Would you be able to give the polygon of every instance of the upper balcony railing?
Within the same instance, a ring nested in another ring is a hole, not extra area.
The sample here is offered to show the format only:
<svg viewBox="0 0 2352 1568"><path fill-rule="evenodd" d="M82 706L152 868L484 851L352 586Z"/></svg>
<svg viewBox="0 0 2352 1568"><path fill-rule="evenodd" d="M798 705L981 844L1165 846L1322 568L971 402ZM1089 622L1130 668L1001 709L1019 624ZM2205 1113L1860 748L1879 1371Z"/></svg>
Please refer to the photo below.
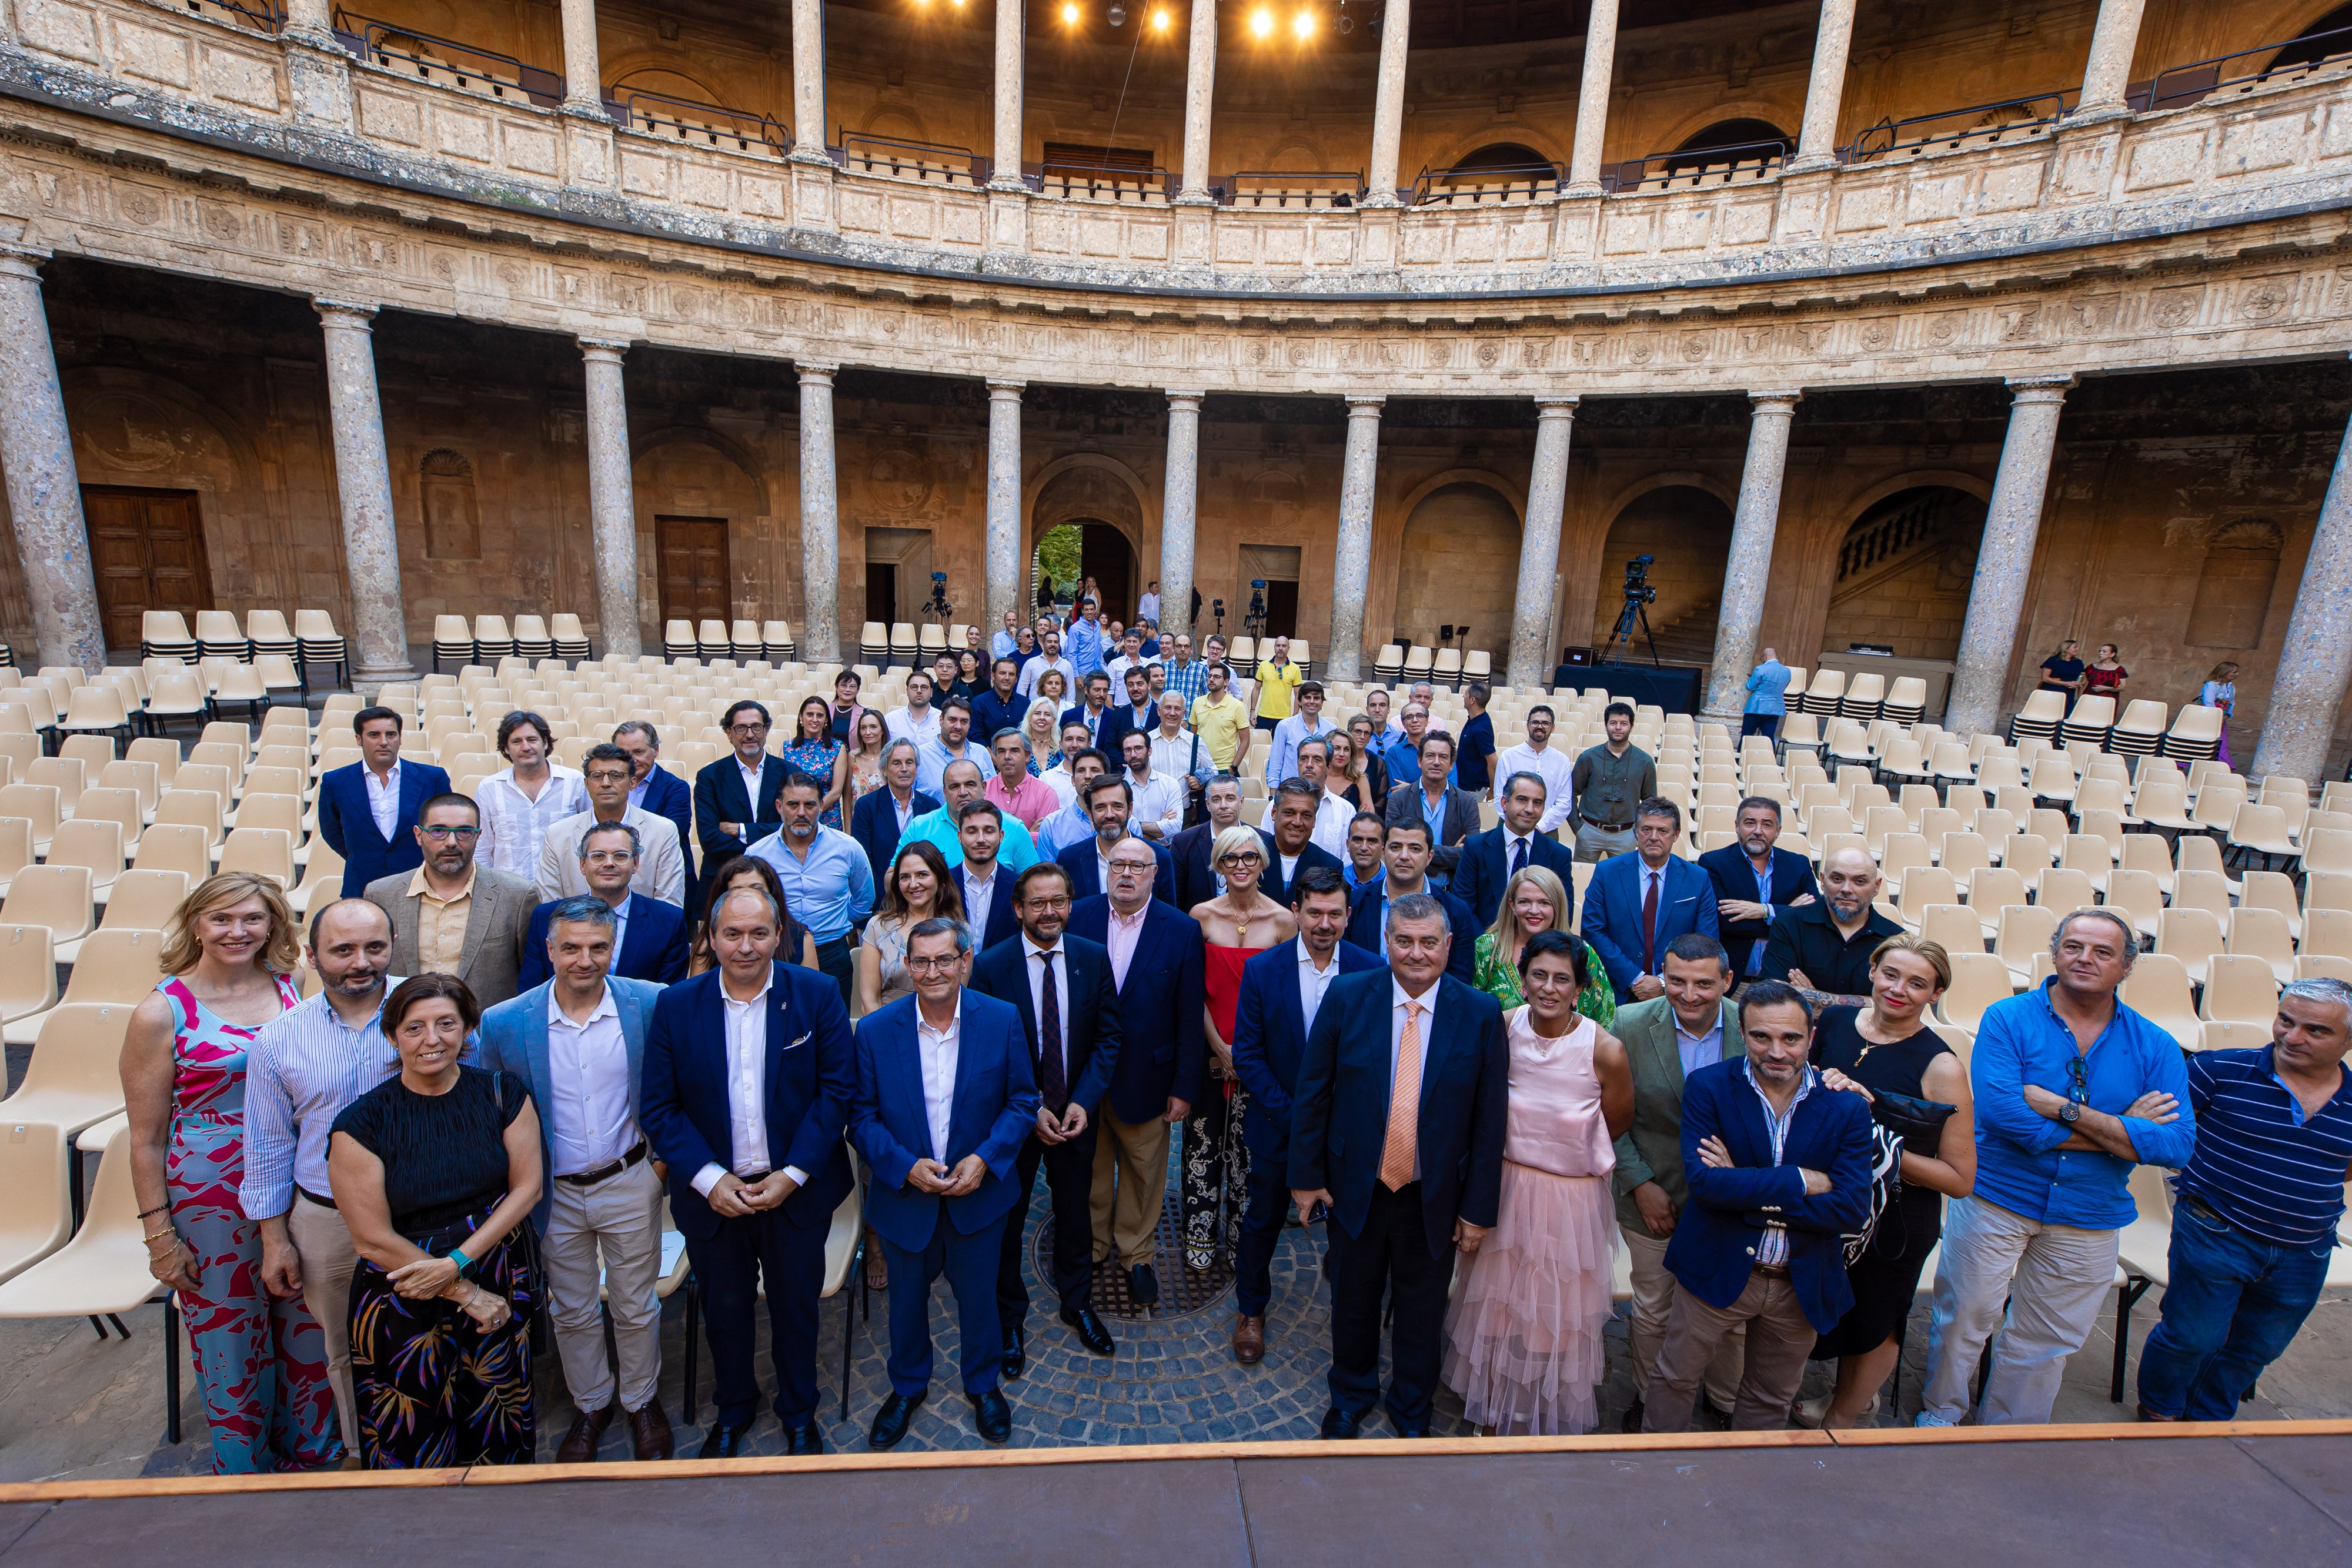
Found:
<svg viewBox="0 0 2352 1568"><path fill-rule="evenodd" d="M2132 84L2126 98L2134 110L2144 112L2188 107L2215 94L2249 91L2258 87L2352 71L2352 26L2269 44L2166 69L2146 83ZM2261 69L2231 73L2252 60L2267 57Z"/></svg>
<svg viewBox="0 0 2352 1568"><path fill-rule="evenodd" d="M211 20L223 21L267 33L277 33L282 29L285 18L283 7L273 0L182 0L190 14Z"/></svg>
<svg viewBox="0 0 2352 1568"><path fill-rule="evenodd" d="M1849 146L1837 150L1840 161L1848 164L1918 156L1927 153L1994 146L2047 131L2071 111L2079 94L2070 89L1939 111L1898 120L1884 120L1863 131Z"/></svg>
<svg viewBox="0 0 2352 1568"><path fill-rule="evenodd" d="M564 80L558 73L520 62L512 57L355 14L339 7L333 15L333 27L347 52L380 66L434 83L499 98L521 98L541 108L558 108L564 98Z"/></svg>
<svg viewBox="0 0 2352 1568"><path fill-rule="evenodd" d="M618 100L606 99L606 110L615 123L671 140L730 151L783 158L793 145L789 127L772 117L754 111L711 104L649 89L628 89Z"/></svg>
<svg viewBox="0 0 2352 1568"><path fill-rule="evenodd" d="M1508 165L1468 165L1437 169L1424 168L1409 191L1409 204L1414 206L1475 206L1527 204L1559 192L1565 173L1558 163L1540 162Z"/></svg>
<svg viewBox="0 0 2352 1568"><path fill-rule="evenodd" d="M1656 152L1602 168L1601 180L1603 189L1620 194L1643 193L1704 188L1758 182L1778 175L1790 153L1787 141L1776 139L1710 148Z"/></svg>
<svg viewBox="0 0 2352 1568"><path fill-rule="evenodd" d="M1024 181L1034 193L1061 198L1128 204L1165 205L1175 194L1175 180L1163 166L1088 162L1058 158L1040 164L1024 164Z"/></svg>
<svg viewBox="0 0 2352 1568"><path fill-rule="evenodd" d="M844 126L836 147L830 151L837 165L850 172L948 186L969 188L985 184L990 176L990 161L964 147L855 132Z"/></svg>
<svg viewBox="0 0 2352 1568"><path fill-rule="evenodd" d="M1244 210L1304 211L1353 208L1367 193L1361 170L1349 171L1240 171L1211 183L1211 191L1221 205Z"/></svg>

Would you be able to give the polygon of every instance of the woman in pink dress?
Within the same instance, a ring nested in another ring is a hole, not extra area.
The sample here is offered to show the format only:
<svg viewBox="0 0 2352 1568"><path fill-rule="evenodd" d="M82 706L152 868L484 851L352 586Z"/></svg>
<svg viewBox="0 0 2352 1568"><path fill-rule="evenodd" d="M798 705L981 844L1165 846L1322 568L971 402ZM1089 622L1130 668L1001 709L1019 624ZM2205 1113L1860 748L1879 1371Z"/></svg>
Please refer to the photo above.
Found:
<svg viewBox="0 0 2352 1568"><path fill-rule="evenodd" d="M1613 1142L1632 1123L1634 1089L1622 1043L1575 1010L1579 994L1596 977L1588 971L1583 945L1570 933L1544 932L1528 940L1518 962L1528 1004L1507 1019L1510 1057L1507 1137L1497 1225L1464 1263L1447 1318L1443 1380L1463 1395L1467 1417L1491 1434L1577 1435L1598 1425L1596 1386L1604 1375L1603 1330L1612 1312L1612 1275L1616 1239L1609 1181L1614 1165Z"/></svg>

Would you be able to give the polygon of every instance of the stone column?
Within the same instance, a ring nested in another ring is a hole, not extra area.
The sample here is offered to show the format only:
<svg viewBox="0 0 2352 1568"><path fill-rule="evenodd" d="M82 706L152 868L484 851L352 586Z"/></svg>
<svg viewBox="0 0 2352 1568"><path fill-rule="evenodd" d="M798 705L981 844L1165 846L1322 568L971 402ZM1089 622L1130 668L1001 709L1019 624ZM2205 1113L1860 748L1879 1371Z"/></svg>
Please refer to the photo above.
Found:
<svg viewBox="0 0 2352 1568"><path fill-rule="evenodd" d="M371 338L375 305L317 298L312 302L322 322L335 473L340 499L352 616L352 685L368 696L386 683L410 681L415 675L405 630L405 612L385 440Z"/></svg>
<svg viewBox="0 0 2352 1568"><path fill-rule="evenodd" d="M1821 0L1816 41L1797 156L1788 166L1788 173L1801 173L1834 167L1837 130L1855 10L1855 0Z"/></svg>
<svg viewBox="0 0 2352 1568"><path fill-rule="evenodd" d="M2352 430L2347 432L2323 502L2274 677L2263 724L2248 776L2277 774L2316 781L2325 778L2335 723L2352 677Z"/></svg>
<svg viewBox="0 0 2352 1568"><path fill-rule="evenodd" d="M992 632L1001 627L1006 611L1020 611L1026 620L1022 518L1021 398L1024 382L992 380L986 383L990 394L986 509L985 624Z"/></svg>
<svg viewBox="0 0 2352 1568"><path fill-rule="evenodd" d="M628 434L623 367L627 342L578 339L584 362L590 507L601 635L604 653L635 658L640 653L642 631L631 447Z"/></svg>
<svg viewBox="0 0 2352 1568"><path fill-rule="evenodd" d="M2011 379L2012 410L1989 508L1943 726L1962 735L1997 730L2006 704L2006 687L2055 447L2063 400L2074 380L2070 374Z"/></svg>
<svg viewBox="0 0 2352 1568"><path fill-rule="evenodd" d="M1613 60L1620 0L1592 0L1585 44L1567 195L1589 197L1601 195L1601 169L1613 77Z"/></svg>
<svg viewBox="0 0 2352 1568"><path fill-rule="evenodd" d="M1528 498L1506 679L1512 685L1546 685L1552 666L1551 617L1564 509L1572 423L1579 399L1571 395L1538 398L1538 423Z"/></svg>
<svg viewBox="0 0 2352 1568"><path fill-rule="evenodd" d="M1326 663L1327 678L1339 681L1357 681L1361 666L1375 506L1380 420L1384 396L1347 397L1348 423L1335 557L1334 594Z"/></svg>
<svg viewBox="0 0 2352 1568"><path fill-rule="evenodd" d="M28 600L32 608L37 665L72 665L94 672L106 664L106 643L65 407L38 279L38 268L50 253L36 248L0 245L0 461Z"/></svg>
<svg viewBox="0 0 2352 1568"><path fill-rule="evenodd" d="M1385 0L1381 21L1381 39L1378 68L1374 124L1370 162L1368 206L1381 207L1400 205L1397 194L1403 99L1409 43L1409 0Z"/></svg>
<svg viewBox="0 0 2352 1568"><path fill-rule="evenodd" d="M799 366L800 494L803 564L803 643L810 664L840 662L838 494L833 394L837 365L803 363Z"/></svg>
<svg viewBox="0 0 2352 1568"><path fill-rule="evenodd" d="M1160 597L1162 626L1180 632L1189 631L1191 602L1194 579L1200 413L1203 392L1171 391L1161 528ZM1199 0L1198 9L1209 10L1208 0Z"/></svg>
<svg viewBox="0 0 2352 1568"><path fill-rule="evenodd" d="M2131 112L2125 97L2139 34L2145 0L2101 0L2077 108L2071 120L2074 123L2091 123L2126 117Z"/></svg>
<svg viewBox="0 0 2352 1568"><path fill-rule="evenodd" d="M824 150L827 110L824 78L824 26L823 0L793 0L791 27L793 82L793 161L832 164Z"/></svg>
<svg viewBox="0 0 2352 1568"><path fill-rule="evenodd" d="M566 90L563 110L602 119L606 117L602 90L600 57L594 0L561 0Z"/></svg>
<svg viewBox="0 0 2352 1568"><path fill-rule="evenodd" d="M1209 184L1217 30L1213 0L1194 0L1192 5L1180 190L1174 201L1187 204L1213 204Z"/></svg>
<svg viewBox="0 0 2352 1568"><path fill-rule="evenodd" d="M992 187L1011 190L1026 190L1022 175L1024 37L1024 0L996 0L994 101Z"/></svg>
<svg viewBox="0 0 2352 1568"><path fill-rule="evenodd" d="M1791 390L1751 392L1751 426L1735 516L1704 716L1736 723L1745 706L1745 682L1753 665L1770 565L1794 408L1802 393Z"/></svg>
<svg viewBox="0 0 2352 1568"><path fill-rule="evenodd" d="M331 0L286 0L281 35L323 47L331 45Z"/></svg>

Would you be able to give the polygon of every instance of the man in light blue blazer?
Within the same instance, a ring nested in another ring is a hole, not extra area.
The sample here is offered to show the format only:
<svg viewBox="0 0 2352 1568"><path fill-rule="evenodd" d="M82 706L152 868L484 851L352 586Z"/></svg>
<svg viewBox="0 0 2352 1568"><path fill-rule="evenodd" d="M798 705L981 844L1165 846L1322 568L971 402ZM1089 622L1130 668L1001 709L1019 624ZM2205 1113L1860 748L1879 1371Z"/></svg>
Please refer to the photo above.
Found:
<svg viewBox="0 0 2352 1568"><path fill-rule="evenodd" d="M553 970L551 979L487 1011L480 1029L480 1064L523 1079L539 1108L548 1185L533 1213L560 1359L577 1415L558 1453L562 1462L590 1462L617 1406L628 1415L636 1458L669 1458L674 1438L658 1398L662 1171L637 1124L645 1047L659 985L608 976L617 922L604 899L585 894L551 905L547 942ZM608 1287L616 1372L608 1363L599 1305L600 1284Z"/></svg>
<svg viewBox="0 0 2352 1568"><path fill-rule="evenodd" d="M866 1214L889 1265L890 1396L874 1419L868 1445L877 1450L895 1447L929 1392L933 1359L929 1317L932 1282L944 1271L955 1294L961 1321L960 1371L978 1433L992 1444L1008 1439L1012 1417L998 1385L1004 1343L995 1300L1002 1241L1017 1195L1010 1179L1040 1104L1018 1010L961 984L972 950L971 932L959 922L939 918L919 923L908 933L905 962L917 990L863 1019L856 1030L856 1082L850 1107L849 1135L871 1166Z"/></svg>
<svg viewBox="0 0 2352 1568"><path fill-rule="evenodd" d="M1786 712L1785 692L1792 678L1792 671L1779 662L1773 648L1765 648L1762 660L1744 683L1749 695L1745 706L1741 735L1743 739L1749 735L1762 735L1769 739L1776 738L1780 724Z"/></svg>
<svg viewBox="0 0 2352 1568"><path fill-rule="evenodd" d="M1580 933L1605 965L1619 1007L1664 995L1662 968L1669 943L1692 930L1720 939L1716 889L1708 873L1673 853L1681 828L1679 807L1655 796L1639 803L1634 811L1634 851L1605 859L1597 866L1586 894Z"/></svg>

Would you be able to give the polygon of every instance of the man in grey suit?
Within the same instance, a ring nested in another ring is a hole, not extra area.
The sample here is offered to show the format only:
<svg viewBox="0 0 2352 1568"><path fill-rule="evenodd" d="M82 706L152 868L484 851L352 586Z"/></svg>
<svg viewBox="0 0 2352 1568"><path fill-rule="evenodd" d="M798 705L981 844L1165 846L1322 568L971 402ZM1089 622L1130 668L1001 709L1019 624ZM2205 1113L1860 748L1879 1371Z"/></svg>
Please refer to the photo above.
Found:
<svg viewBox="0 0 2352 1568"><path fill-rule="evenodd" d="M1420 739L1418 754L1421 775L1417 781L1400 781L1392 788L1384 811L1387 822L1423 822L1431 825L1433 854L1427 879L1435 885L1447 886L1459 862L1464 839L1480 830L1480 799L1478 794L1449 786L1448 779L1454 765L1455 747L1454 737L1443 730L1430 730Z"/></svg>
<svg viewBox="0 0 2352 1568"><path fill-rule="evenodd" d="M546 938L551 979L486 1012L480 1029L481 1065L514 1074L529 1085L540 1119L548 1182L534 1214L557 1349L577 1415L557 1454L560 1463L591 1462L617 1405L627 1412L636 1459L670 1458L675 1441L657 1394L663 1170L637 1125L643 1056L658 984L607 976L618 922L601 896L563 899L551 912ZM618 1381L608 1360L599 1304L600 1283L608 1287Z"/></svg>
<svg viewBox="0 0 2352 1568"><path fill-rule="evenodd" d="M464 980L484 1009L514 998L520 991L520 946L539 895L530 882L476 865L475 853L480 831L478 809L469 797L447 792L424 801L414 833L424 861L416 870L379 878L365 888L364 896L386 911L394 931L390 974L446 973Z"/></svg>
<svg viewBox="0 0 2352 1568"><path fill-rule="evenodd" d="M1726 950L1713 936L1687 932L1669 944L1663 963L1664 996L1619 1008L1612 1030L1624 1044L1634 1084L1634 1117L1626 1133L1615 1140L1616 1166L1612 1176L1618 1218L1630 1257L1633 1300L1628 1336L1636 1396L1622 1429L1641 1431L1652 1369L1663 1344L1678 1283L1664 1261L1679 1214L1688 1197L1681 1147L1682 1099L1686 1074L1745 1051L1736 1005L1727 998L1734 976ZM1709 1401L1727 1415L1734 1409L1744 1370L1746 1348L1744 1325L1724 1337L1706 1370L1704 1385Z"/></svg>

